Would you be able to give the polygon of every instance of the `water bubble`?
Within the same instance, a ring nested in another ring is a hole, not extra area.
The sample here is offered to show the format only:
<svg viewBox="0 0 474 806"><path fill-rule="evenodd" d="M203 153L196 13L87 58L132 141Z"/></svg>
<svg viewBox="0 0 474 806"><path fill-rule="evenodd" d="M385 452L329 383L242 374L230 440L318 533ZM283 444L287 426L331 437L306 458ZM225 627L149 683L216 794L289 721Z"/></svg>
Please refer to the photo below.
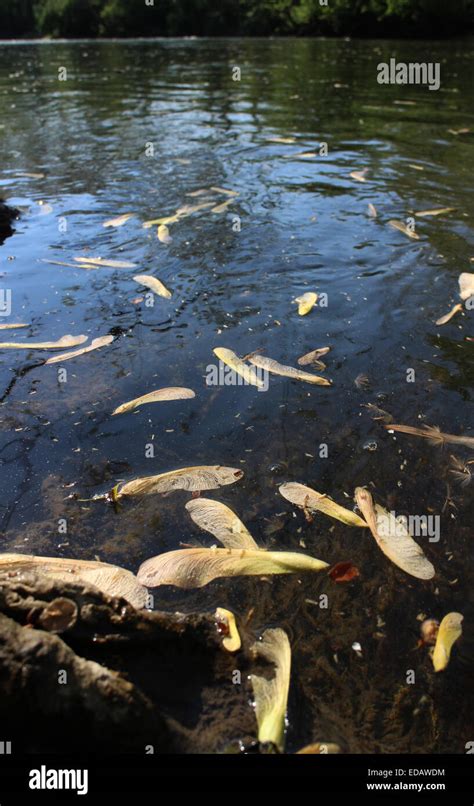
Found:
<svg viewBox="0 0 474 806"><path fill-rule="evenodd" d="M288 468L288 467L287 463L283 462L277 462L268 466L268 471L273 474L278 475L280 475L284 473Z"/></svg>
<svg viewBox="0 0 474 806"><path fill-rule="evenodd" d="M376 441L374 440L369 440L364 443L363 448L364 450L373 451L377 450L378 445Z"/></svg>

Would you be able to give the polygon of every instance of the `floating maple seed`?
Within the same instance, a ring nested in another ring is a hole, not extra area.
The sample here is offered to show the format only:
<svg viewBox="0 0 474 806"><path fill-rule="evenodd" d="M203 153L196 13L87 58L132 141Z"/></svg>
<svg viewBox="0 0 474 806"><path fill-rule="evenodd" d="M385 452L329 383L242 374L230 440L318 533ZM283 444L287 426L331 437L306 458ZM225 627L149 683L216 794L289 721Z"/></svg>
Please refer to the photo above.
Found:
<svg viewBox="0 0 474 806"><path fill-rule="evenodd" d="M262 369L272 373L297 380L305 381L309 383L325 386L329 386L333 383L329 380L313 374L302 371L290 366L283 365L273 359L263 356L256 355L250 359L250 363Z"/></svg>
<svg viewBox="0 0 474 806"><path fill-rule="evenodd" d="M298 314L302 316L308 314L317 302L317 294L313 292L307 292L294 299L294 302L298 303Z"/></svg>
<svg viewBox="0 0 474 806"><path fill-rule="evenodd" d="M170 236L168 227L164 224L161 224L158 228L157 232L157 236L160 242L167 244L172 241L172 237Z"/></svg>
<svg viewBox="0 0 474 806"><path fill-rule="evenodd" d="M133 276L133 280L138 283L147 287L152 291L158 295L169 299L172 295L170 291L166 287L159 279L150 275L143 274Z"/></svg>
<svg viewBox="0 0 474 806"><path fill-rule="evenodd" d="M74 336L68 334L53 342L0 342L0 349L23 349L56 350L66 347L73 347L82 344L87 341L88 337L84 335Z"/></svg>
<svg viewBox="0 0 474 806"><path fill-rule="evenodd" d="M195 394L194 391L185 387L167 387L146 394L118 406L112 413L112 416L129 412L143 405L152 403L194 398Z"/></svg>
<svg viewBox="0 0 474 806"><path fill-rule="evenodd" d="M285 144L291 144L295 142L295 138L293 137L274 136L270 136L265 138L266 141L271 142Z"/></svg>
<svg viewBox="0 0 474 806"><path fill-rule="evenodd" d="M173 585L183 589L200 588L217 578L241 576L261 576L273 574L284 574L308 572L317 572L328 567L327 563L305 554L281 551L268 551L263 549L214 548L198 548L170 551L148 559L140 566L137 577L140 583L149 587L158 587L162 585Z"/></svg>
<svg viewBox="0 0 474 806"><path fill-rule="evenodd" d="M230 652L234 652L241 648L241 639L238 630L235 617L233 613L227 609L218 607L215 612L216 624L219 634L223 636L223 640L222 642L224 649Z"/></svg>
<svg viewBox="0 0 474 806"><path fill-rule="evenodd" d="M456 313L461 312L463 308L462 304L458 303L459 304L454 305L449 312L436 320L435 325L440 326L446 324L451 320Z"/></svg>
<svg viewBox="0 0 474 806"><path fill-rule="evenodd" d="M130 261L122 260L103 259L102 257L91 258L82 256L72 258L76 263L99 267L122 268L133 268L136 264Z"/></svg>
<svg viewBox="0 0 474 806"><path fill-rule="evenodd" d="M57 581L69 583L75 581L94 585L109 596L121 596L137 608L146 607L147 591L138 583L137 579L129 570L103 562L19 554L0 554L0 572L15 573L34 572L43 574ZM52 614L52 608L48 611Z"/></svg>
<svg viewBox="0 0 474 806"><path fill-rule="evenodd" d="M239 469L217 465L215 466L199 466L187 467L147 477L140 477L120 485L117 494L117 498L124 496L130 496L172 492L177 490L198 491L215 489L219 487L234 483L243 477L244 473Z"/></svg>
<svg viewBox="0 0 474 806"><path fill-rule="evenodd" d="M459 295L464 302L474 295L474 273L464 272L460 274L458 279L460 291L459 290Z"/></svg>
<svg viewBox="0 0 474 806"><path fill-rule="evenodd" d="M413 539L401 522L397 520L392 512L388 512L374 502L369 491L361 487L357 487L355 491L355 500L365 518L374 538L382 552L396 565L407 573L420 579L431 579L435 573L435 569L424 554L421 548Z"/></svg>
<svg viewBox="0 0 474 806"><path fill-rule="evenodd" d="M226 201L215 206L211 208L211 213L217 214L222 213L226 211L229 205L233 203L234 199L231 198Z"/></svg>
<svg viewBox="0 0 474 806"><path fill-rule="evenodd" d="M120 227L124 225L128 220L134 216L133 212L121 215L115 218L110 219L104 222L102 226L107 228L108 227Z"/></svg>
<svg viewBox="0 0 474 806"><path fill-rule="evenodd" d="M330 347L325 347L313 350L298 358L297 363L301 366L312 364L317 368L323 370L326 368L326 365L322 362L319 359L330 351Z"/></svg>
<svg viewBox="0 0 474 806"><path fill-rule="evenodd" d="M426 210L415 212L415 216L421 217L436 216L451 212L456 210L456 208L450 207L446 207L444 208L438 208Z"/></svg>
<svg viewBox="0 0 474 806"><path fill-rule="evenodd" d="M359 171L353 171L350 173L350 177L360 182L366 182L366 176L368 172L368 168L365 168Z"/></svg>
<svg viewBox="0 0 474 806"><path fill-rule="evenodd" d="M258 549L259 547L243 523L231 509L221 502L205 498L201 498L198 502L189 502L184 506L196 525L209 532L228 548L243 548Z"/></svg>
<svg viewBox="0 0 474 806"><path fill-rule="evenodd" d="M393 219L387 223L391 226L406 235L410 238L419 240L420 236L416 232L416 231L402 221L397 220Z"/></svg>
<svg viewBox="0 0 474 806"><path fill-rule="evenodd" d="M266 629L261 639L254 644L252 648L257 655L274 664L275 669L274 676L270 679L251 674L250 678L255 698L255 714L258 726L258 739L261 744L271 743L277 747L280 752L284 751L285 731L285 719L290 681L291 665L291 649L288 637L282 629Z"/></svg>
<svg viewBox="0 0 474 806"><path fill-rule="evenodd" d="M447 443L460 444L470 447L474 447L474 437L448 434L443 432L436 426L431 426L425 425L421 428L414 427L400 424L392 424L383 426L390 432L398 432L420 437L425 438L433 445L441 446Z"/></svg>
<svg viewBox="0 0 474 806"><path fill-rule="evenodd" d="M452 646L459 639L462 634L462 628L463 614L456 612L450 612L441 621L437 635L436 642L432 657L432 660L435 672L443 671L449 663Z"/></svg>
<svg viewBox="0 0 474 806"><path fill-rule="evenodd" d="M285 154L285 158L290 159L294 158L297 159L312 159L317 157L318 156L316 152L313 152L309 151L307 152L302 152L286 155Z"/></svg>
<svg viewBox="0 0 474 806"><path fill-rule="evenodd" d="M244 360L239 358L233 350L222 347L213 348L213 351L217 358L229 367L240 376L243 378L246 383L259 387L263 387L264 385L263 381L258 377L255 370L247 365Z"/></svg>
<svg viewBox="0 0 474 806"><path fill-rule="evenodd" d="M303 484L293 482L289 482L280 486L279 491L284 498L297 506L301 507L303 511L308 510L312 512L319 511L348 525L357 527L368 528L368 524L353 512L339 505L325 494L322 494Z"/></svg>
<svg viewBox="0 0 474 806"><path fill-rule="evenodd" d="M48 359L45 363L46 365L50 365L54 363L61 363L101 348L110 344L114 341L114 335L107 335L105 336L94 338L89 346L57 355Z"/></svg>

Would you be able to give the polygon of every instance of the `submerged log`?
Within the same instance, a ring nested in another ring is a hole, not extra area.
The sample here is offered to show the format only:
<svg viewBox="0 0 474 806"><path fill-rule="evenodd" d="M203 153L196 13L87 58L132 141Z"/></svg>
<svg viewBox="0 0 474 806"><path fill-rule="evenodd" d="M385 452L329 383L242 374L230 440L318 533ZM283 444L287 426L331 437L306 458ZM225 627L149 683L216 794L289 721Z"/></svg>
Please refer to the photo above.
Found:
<svg viewBox="0 0 474 806"><path fill-rule="evenodd" d="M247 680L251 659L246 650L231 655L224 650L212 615L188 615L138 610L121 598L111 598L90 585L59 582L38 574L5 572L0 574L0 720L3 735L21 752L79 752L89 749L99 752L217 752L237 737L254 737L256 730L254 713L247 703L251 694ZM241 669L242 685L235 685L234 669Z"/></svg>
<svg viewBox="0 0 474 806"><path fill-rule="evenodd" d="M19 211L9 207L0 198L0 244L8 237L13 234L12 222L19 217Z"/></svg>

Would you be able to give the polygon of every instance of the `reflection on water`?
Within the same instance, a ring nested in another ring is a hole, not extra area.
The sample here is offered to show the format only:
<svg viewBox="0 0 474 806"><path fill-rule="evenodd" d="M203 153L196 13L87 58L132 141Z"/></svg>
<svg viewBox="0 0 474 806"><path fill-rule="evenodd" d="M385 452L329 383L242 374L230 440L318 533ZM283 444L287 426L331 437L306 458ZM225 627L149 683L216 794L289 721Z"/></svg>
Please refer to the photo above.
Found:
<svg viewBox="0 0 474 806"><path fill-rule="evenodd" d="M0 195L23 211L14 236L0 247L1 282L12 291L14 320L31 325L15 338L50 341L67 333L117 336L111 346L67 363L67 383L59 382L57 365L43 366L44 353L2 351L0 368L2 493L0 514L4 549L117 561L135 570L144 559L182 543L213 543L189 521L183 492L126 504L118 514L103 504L80 501L127 479L188 465L220 463L244 469L244 480L214 493L238 512L259 542L275 548L301 549L332 562L351 560L362 570L359 581L329 587L331 607L326 612L309 603L329 588L327 578L219 581L198 592L157 591L156 606L207 609L218 603L243 615L254 605L253 628L282 624L293 638L300 689L313 708L293 728L296 737L337 741L351 750L446 749L426 727L399 743L345 705L347 721L358 725L353 737L338 712L333 679L344 668L356 699L365 696L370 667L376 680L366 708L387 707L408 664L424 664L423 657L406 660L417 639L417 614L472 609L471 489L453 487L448 474L449 453L465 458L465 450L440 451L406 437L388 435L363 404L372 403L391 413L395 422L436 424L450 433L464 433L472 424L473 345L467 312L440 329L433 323L457 301L457 276L472 267L472 198L469 194L474 136L449 133L473 125L472 53L466 43L218 40L14 44L0 46L1 152ZM303 481L350 507L355 485L371 485L378 501L399 514L441 513L441 541L423 546L440 574L434 585L417 583L390 566L371 540L321 516L309 525L277 492L285 480ZM325 358L332 388L320 388L274 376L265 394L250 386L205 386L205 376L216 346L230 347L242 356L259 348L282 363L294 366L299 355L327 344L333 349ZM376 65L393 57L406 61L440 61L442 89L378 85ZM166 245L141 224L200 200L187 194L213 185L239 193L222 213L201 209L169 226L173 241ZM131 414L110 417L117 405L164 385L194 388L197 398L144 407ZM78 254L133 261L137 269L81 269L47 263L44 259L71 263ZM417 219L418 241L409 239L386 223L436 206L457 208L444 216ZM156 297L152 308L134 273L156 274L173 293L171 300ZM328 305L299 318L293 299L308 290L328 295ZM103 221L125 213L136 214L121 228L103 228ZM457 725L459 739L449 752L463 752L464 738ZM363 661L349 648L355 640L363 645ZM348 174L368 168L365 183ZM58 519L67 519L67 534L58 532ZM368 202L376 205L378 217L368 216ZM315 695L318 689L328 705L327 713ZM240 66L241 81L233 81L233 67ZM394 679L383 680L390 663ZM376 629L381 611L385 627Z"/></svg>

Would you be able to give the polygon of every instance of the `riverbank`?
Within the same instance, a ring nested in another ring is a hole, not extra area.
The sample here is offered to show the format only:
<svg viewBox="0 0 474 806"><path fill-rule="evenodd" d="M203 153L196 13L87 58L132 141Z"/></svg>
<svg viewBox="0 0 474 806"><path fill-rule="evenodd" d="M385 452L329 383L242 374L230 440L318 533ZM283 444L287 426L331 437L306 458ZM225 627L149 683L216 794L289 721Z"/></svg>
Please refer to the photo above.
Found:
<svg viewBox="0 0 474 806"><path fill-rule="evenodd" d="M0 0L0 37L43 36L74 38L82 37L191 36L205 37L224 36L341 36L387 38L441 38L472 33L474 29L474 0L460 0L447 11L443 3L398 0L342 0L327 2L315 0L283 0L277 3L270 0L196 0L179 3L165 0L107 0L100 2L93 0L43 0L12 4L7 0Z"/></svg>
<svg viewBox="0 0 474 806"><path fill-rule="evenodd" d="M251 624L241 626L242 649L233 653L226 651L213 614L152 612L135 608L123 598L109 596L84 582L60 582L37 573L0 571L0 716L4 735L14 744L16 753L83 753L86 746L96 753L129 753L133 754L275 752L276 747L258 744L250 674L272 676L273 666L257 658L253 649L256 635ZM411 663L417 665L417 686L405 681L405 668L393 645L379 640L378 661L371 688L357 685L355 667L367 666L367 658L355 658L352 673L341 676L337 662L325 662L322 654L314 656L306 672L319 680L312 693L294 676L290 690L287 753L299 752L303 744L329 746L334 753L417 753L462 752L458 739L465 733L465 714L472 712L472 663L460 663L435 677L428 663L419 668L420 651L411 653ZM332 726L328 731L310 717L316 690L320 709L331 714ZM399 667L399 682L387 687L385 669ZM379 612L393 621L394 600L387 597ZM363 715L362 725L353 719L355 714Z"/></svg>

